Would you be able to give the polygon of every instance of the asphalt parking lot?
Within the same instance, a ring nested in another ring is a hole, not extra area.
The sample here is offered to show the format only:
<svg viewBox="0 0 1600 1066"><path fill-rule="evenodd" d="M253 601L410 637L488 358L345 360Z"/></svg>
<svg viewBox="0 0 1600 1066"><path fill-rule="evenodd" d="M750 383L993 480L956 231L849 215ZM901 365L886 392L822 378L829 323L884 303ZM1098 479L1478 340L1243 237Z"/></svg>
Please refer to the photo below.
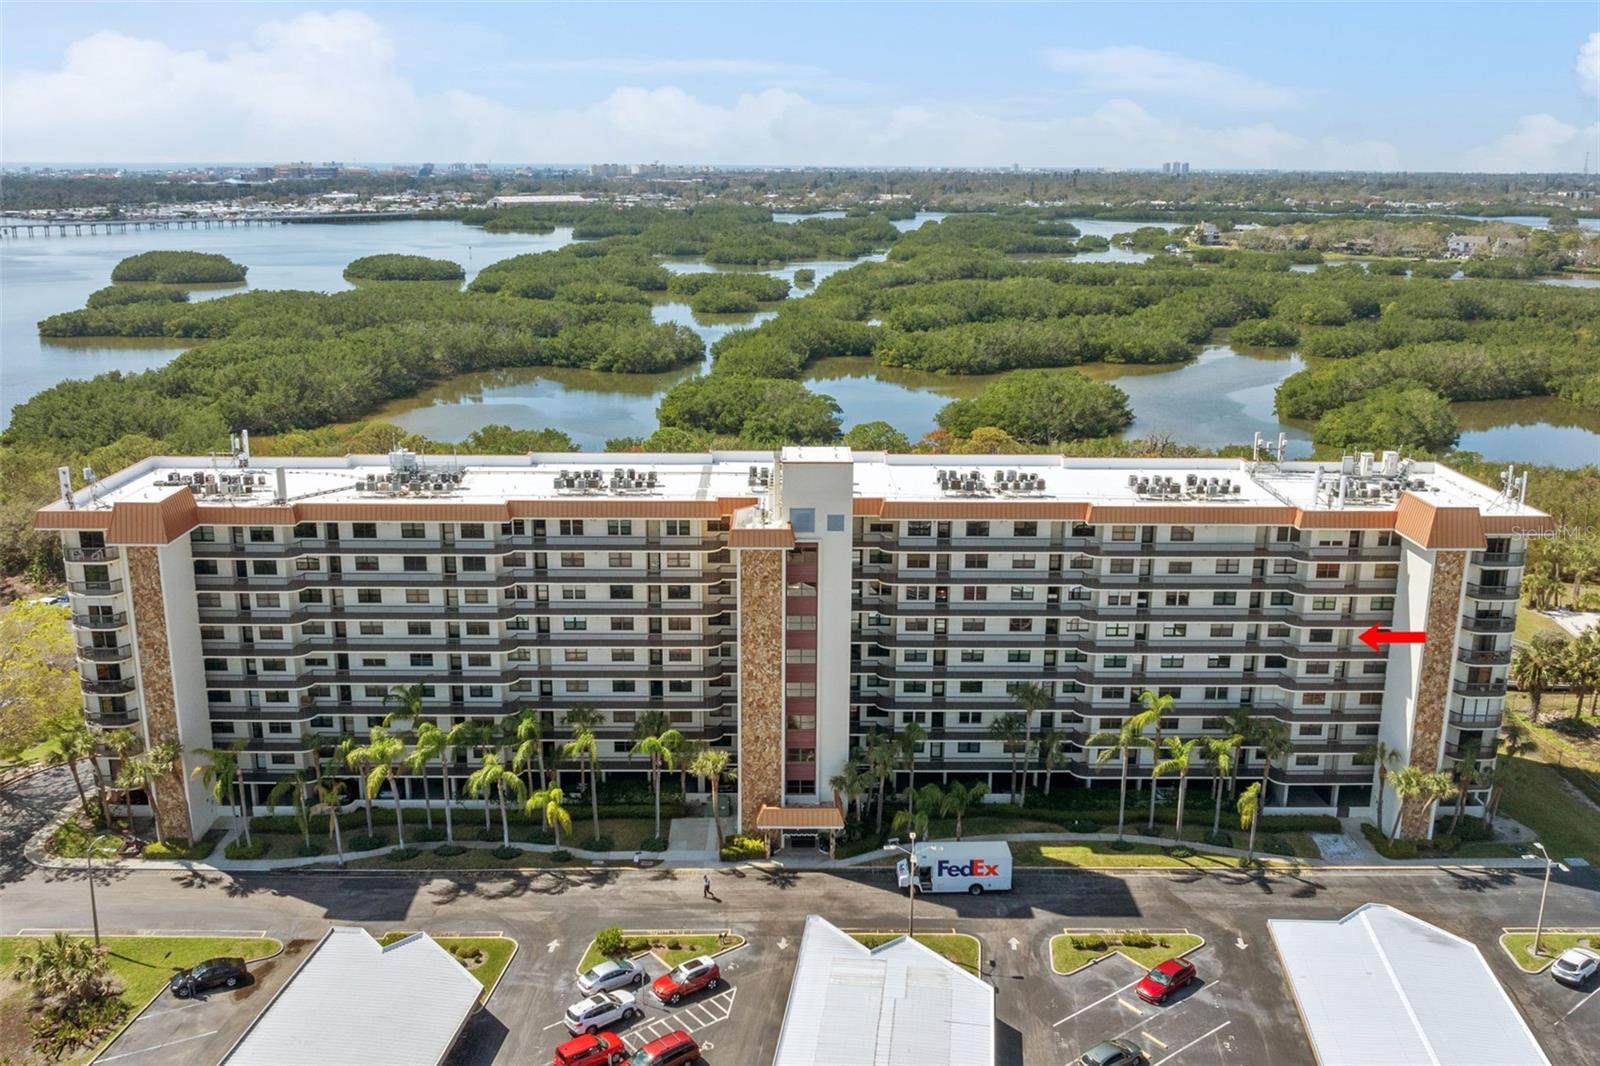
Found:
<svg viewBox="0 0 1600 1066"><path fill-rule="evenodd" d="M218 990L181 1000L165 990L92 1062L120 1066L167 1066L181 1062L217 1062L228 1051L299 964L301 952L311 945L303 941L288 943L281 954L249 965L252 982L234 990Z"/></svg>
<svg viewBox="0 0 1600 1066"><path fill-rule="evenodd" d="M672 1007L656 1002L646 985L634 991L641 1017L610 1027L632 1051L677 1029L690 1033L701 1047L704 1062L717 1066L769 1061L773 1058L794 959L795 943L783 937L772 943L734 928L748 938L746 944L716 957L723 982L717 991L704 991ZM493 1062L546 1062L555 1047L571 1038L563 1020L566 1008L584 997L576 985L575 967L588 943L580 937L568 942L556 938L542 945L524 945L484 1011L472 1020L450 1056L451 1066L476 1066ZM650 981L668 969L649 955L642 960Z"/></svg>

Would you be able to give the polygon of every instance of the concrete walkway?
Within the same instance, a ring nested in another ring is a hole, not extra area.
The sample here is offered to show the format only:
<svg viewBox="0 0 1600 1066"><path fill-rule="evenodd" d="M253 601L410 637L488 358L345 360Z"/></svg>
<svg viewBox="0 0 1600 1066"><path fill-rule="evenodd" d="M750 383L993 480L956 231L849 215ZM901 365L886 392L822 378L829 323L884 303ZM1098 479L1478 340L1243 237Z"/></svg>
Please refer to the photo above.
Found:
<svg viewBox="0 0 1600 1066"><path fill-rule="evenodd" d="M705 860L716 861L720 852L720 846L716 836L715 821L710 818L692 818L686 817L673 819L670 824L668 838L668 853L682 854L696 852Z"/></svg>

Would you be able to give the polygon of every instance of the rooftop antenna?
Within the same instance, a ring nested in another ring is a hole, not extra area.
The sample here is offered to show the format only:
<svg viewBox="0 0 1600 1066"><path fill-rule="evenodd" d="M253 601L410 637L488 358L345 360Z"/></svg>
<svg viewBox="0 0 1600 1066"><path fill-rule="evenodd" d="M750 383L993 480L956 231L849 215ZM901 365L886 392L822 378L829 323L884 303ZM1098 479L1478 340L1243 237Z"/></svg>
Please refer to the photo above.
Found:
<svg viewBox="0 0 1600 1066"><path fill-rule="evenodd" d="M92 467L86 466L82 468L82 476L90 492L90 501L92 506L97 503L96 476Z"/></svg>
<svg viewBox="0 0 1600 1066"><path fill-rule="evenodd" d="M1525 470L1520 476L1518 480L1518 502L1519 506L1525 505L1529 474Z"/></svg>
<svg viewBox="0 0 1600 1066"><path fill-rule="evenodd" d="M69 466L60 466L58 470L58 478L61 497L63 502L68 509L75 509L75 504L71 482L71 471Z"/></svg>
<svg viewBox="0 0 1600 1066"><path fill-rule="evenodd" d="M247 429L240 430L239 464L242 469L248 467L251 458L249 433Z"/></svg>
<svg viewBox="0 0 1600 1066"><path fill-rule="evenodd" d="M1278 439L1276 450L1276 456L1277 462L1281 464L1284 460L1287 442L1287 436L1285 432L1280 432Z"/></svg>
<svg viewBox="0 0 1600 1066"><path fill-rule="evenodd" d="M1263 442L1261 434L1258 430L1254 435L1254 439L1252 447L1252 463L1259 463L1260 450Z"/></svg>

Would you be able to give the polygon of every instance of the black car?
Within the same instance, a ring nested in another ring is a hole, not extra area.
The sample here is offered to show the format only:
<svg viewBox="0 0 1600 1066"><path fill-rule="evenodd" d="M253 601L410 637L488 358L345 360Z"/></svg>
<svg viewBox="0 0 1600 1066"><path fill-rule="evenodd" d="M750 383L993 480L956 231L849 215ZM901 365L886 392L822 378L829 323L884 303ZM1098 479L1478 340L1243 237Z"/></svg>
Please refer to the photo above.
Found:
<svg viewBox="0 0 1600 1066"><path fill-rule="evenodd" d="M175 997L183 998L218 987L233 988L246 983L250 980L245 961L241 958L220 957L206 960L193 967L179 972L169 980L169 989Z"/></svg>

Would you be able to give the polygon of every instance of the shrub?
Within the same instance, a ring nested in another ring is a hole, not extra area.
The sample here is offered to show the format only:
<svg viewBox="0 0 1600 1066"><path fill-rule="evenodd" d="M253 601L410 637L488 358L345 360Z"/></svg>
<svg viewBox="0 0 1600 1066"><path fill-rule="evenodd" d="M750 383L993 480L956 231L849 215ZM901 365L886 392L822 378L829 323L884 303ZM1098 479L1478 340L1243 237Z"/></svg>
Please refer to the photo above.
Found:
<svg viewBox="0 0 1600 1066"><path fill-rule="evenodd" d="M324 848L320 843L313 842L308 845L303 841L296 848L297 855L304 857L311 857L323 854Z"/></svg>
<svg viewBox="0 0 1600 1066"><path fill-rule="evenodd" d="M446 260L415 255L381 254L355 259L344 269L343 276L348 280L402 281L460 281L465 279L465 272L459 264Z"/></svg>
<svg viewBox="0 0 1600 1066"><path fill-rule="evenodd" d="M610 958L621 958L627 953L627 944L620 926L611 926L599 930L594 937L594 946L599 953Z"/></svg>
<svg viewBox="0 0 1600 1066"><path fill-rule="evenodd" d="M1226 830L1220 830L1214 833L1207 831L1204 837L1204 842L1215 846L1232 847L1233 843L1233 838L1231 833Z"/></svg>
<svg viewBox="0 0 1600 1066"><path fill-rule="evenodd" d="M650 941L645 938L630 938L626 941L625 950L628 955L636 955L649 950L652 946Z"/></svg>
<svg viewBox="0 0 1600 1066"><path fill-rule="evenodd" d="M1091 936L1072 936L1069 941L1074 949L1084 951L1105 951L1108 947L1108 943L1104 937L1099 935Z"/></svg>
<svg viewBox="0 0 1600 1066"><path fill-rule="evenodd" d="M353 851L363 851L376 850L386 847L388 843L387 836L381 833L375 833L374 835L368 836L364 834L359 834L349 839L349 848Z"/></svg>
<svg viewBox="0 0 1600 1066"><path fill-rule="evenodd" d="M190 858L190 842L182 838L171 838L164 842L154 842L144 845L141 851L141 856L146 859L185 859Z"/></svg>
<svg viewBox="0 0 1600 1066"><path fill-rule="evenodd" d="M1157 946L1158 942L1156 937L1148 933L1140 931L1130 931L1120 934L1118 939L1121 946L1133 948L1149 948Z"/></svg>
<svg viewBox="0 0 1600 1066"><path fill-rule="evenodd" d="M564 863L572 860L573 857L572 853L564 848L560 848L549 853L552 860L559 863Z"/></svg>
<svg viewBox="0 0 1600 1066"><path fill-rule="evenodd" d="M1361 828L1363 835L1381 856L1395 860L1416 858L1418 850L1414 842L1406 840L1397 840L1391 845L1386 836L1372 824L1363 824Z"/></svg>
<svg viewBox="0 0 1600 1066"><path fill-rule="evenodd" d="M476 829L472 835L473 839L484 842L496 842L502 840L502 830L497 826L483 826Z"/></svg>
<svg viewBox="0 0 1600 1066"><path fill-rule="evenodd" d="M1261 817L1258 822L1258 832L1312 832L1339 833L1343 831L1339 818L1328 815L1271 815ZM1233 818L1237 822L1237 814Z"/></svg>
<svg viewBox="0 0 1600 1066"><path fill-rule="evenodd" d="M438 842L446 839L446 834L443 827L428 828L424 827L412 832L411 839L420 842Z"/></svg>
<svg viewBox="0 0 1600 1066"><path fill-rule="evenodd" d="M1458 823L1456 834L1462 842L1493 840L1494 832L1485 820L1471 816L1463 816Z"/></svg>
<svg viewBox="0 0 1600 1066"><path fill-rule="evenodd" d="M435 855L442 857L455 857L463 854L469 849L457 844L445 844L434 849Z"/></svg>
<svg viewBox="0 0 1600 1066"><path fill-rule="evenodd" d="M680 941L674 938L666 940L665 946L666 950L679 950L681 946Z"/></svg>
<svg viewBox="0 0 1600 1066"><path fill-rule="evenodd" d="M1268 836L1260 841L1260 850L1270 854L1288 856L1293 856L1294 852L1292 845L1284 838L1277 836Z"/></svg>
<svg viewBox="0 0 1600 1066"><path fill-rule="evenodd" d="M749 836L730 836L725 840L719 854L724 861L736 861L766 858L765 842L759 837Z"/></svg>
<svg viewBox="0 0 1600 1066"><path fill-rule="evenodd" d="M248 860L257 859L268 853L271 848L271 840L256 836L248 845L241 839L237 839L229 843L224 850L226 858L234 860Z"/></svg>
<svg viewBox="0 0 1600 1066"><path fill-rule="evenodd" d="M577 845L582 850L598 852L604 852L612 850L613 839L609 836L604 835L597 837L591 837L584 840Z"/></svg>
<svg viewBox="0 0 1600 1066"><path fill-rule="evenodd" d="M1282 347L1292 346L1300 342L1300 334L1298 328L1293 324L1280 319L1271 318L1267 319L1253 319L1240 323L1233 331L1232 338L1235 342L1246 345Z"/></svg>
<svg viewBox="0 0 1600 1066"><path fill-rule="evenodd" d="M656 837L652 836L644 839L639 846L639 850L651 852L662 852L668 849L669 842L666 837Z"/></svg>
<svg viewBox="0 0 1600 1066"><path fill-rule="evenodd" d="M1085 819L1077 818L1067 823L1068 830L1074 833L1092 834L1100 832L1103 828L1099 823Z"/></svg>
<svg viewBox="0 0 1600 1066"><path fill-rule="evenodd" d="M1170 856L1176 858L1191 858L1196 854L1193 848L1181 844L1167 848L1166 853Z"/></svg>
<svg viewBox="0 0 1600 1066"><path fill-rule="evenodd" d="M139 282L177 283L227 283L244 281L247 269L222 255L187 251L152 251L127 257L120 261L111 273L111 280L116 283Z"/></svg>
<svg viewBox="0 0 1600 1066"><path fill-rule="evenodd" d="M507 847L504 846L493 849L491 854L498 859L505 861L513 860L518 858L523 854L522 850L514 847Z"/></svg>
<svg viewBox="0 0 1600 1066"><path fill-rule="evenodd" d="M1436 833L1428 847L1433 851L1441 853L1451 853L1461 844L1461 838L1457 835L1446 833Z"/></svg>
<svg viewBox="0 0 1600 1066"><path fill-rule="evenodd" d="M389 861L396 862L402 862L407 861L416 857L420 854L419 850L413 847L407 846L394 848L387 853L386 857Z"/></svg>
<svg viewBox="0 0 1600 1066"><path fill-rule="evenodd" d="M815 270L811 268L800 268L795 271L794 278L796 286L808 287L814 284L816 275Z"/></svg>

